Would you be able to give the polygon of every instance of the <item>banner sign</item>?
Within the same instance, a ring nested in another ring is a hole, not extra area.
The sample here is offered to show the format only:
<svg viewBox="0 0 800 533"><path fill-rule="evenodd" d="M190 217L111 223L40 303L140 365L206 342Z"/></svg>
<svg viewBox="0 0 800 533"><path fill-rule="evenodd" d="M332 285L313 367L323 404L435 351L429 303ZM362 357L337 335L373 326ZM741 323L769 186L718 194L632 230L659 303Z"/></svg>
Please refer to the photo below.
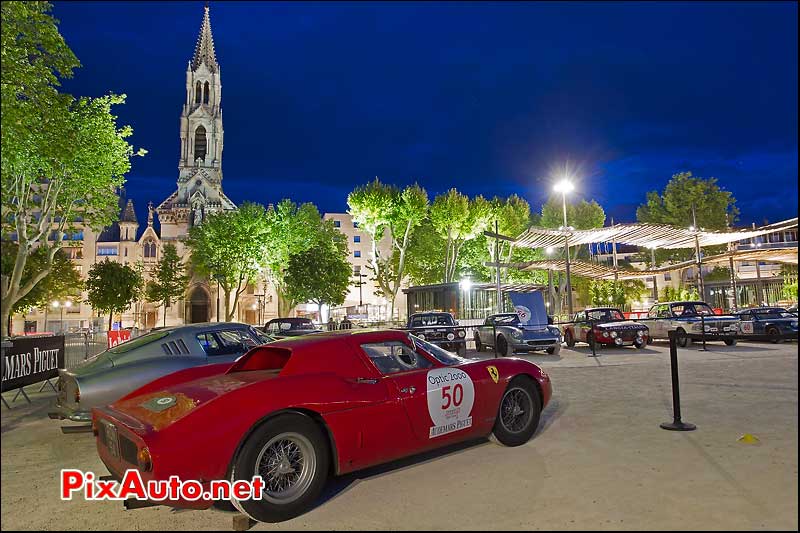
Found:
<svg viewBox="0 0 800 533"><path fill-rule="evenodd" d="M16 389L52 378L58 377L58 368L65 369L64 336L17 338L7 340L11 346L3 349L2 360L2 392Z"/></svg>
<svg viewBox="0 0 800 533"><path fill-rule="evenodd" d="M108 333L108 348L111 348L131 339L131 330L109 330Z"/></svg>
<svg viewBox="0 0 800 533"><path fill-rule="evenodd" d="M519 317L521 325L533 328L538 328L545 327L548 323L548 319L543 296L541 291L533 292L509 292L508 294Z"/></svg>

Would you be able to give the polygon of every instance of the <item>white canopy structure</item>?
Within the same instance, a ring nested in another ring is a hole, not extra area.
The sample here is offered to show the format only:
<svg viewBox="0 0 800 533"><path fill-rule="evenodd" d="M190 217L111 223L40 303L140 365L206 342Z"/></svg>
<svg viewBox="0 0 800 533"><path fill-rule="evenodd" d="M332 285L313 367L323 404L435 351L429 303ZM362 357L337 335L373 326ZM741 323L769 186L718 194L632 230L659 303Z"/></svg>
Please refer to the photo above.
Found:
<svg viewBox="0 0 800 533"><path fill-rule="evenodd" d="M796 227L798 223L798 217L746 231L705 231L701 228L696 230L666 225L641 223L625 224L618 224L606 227L587 230L571 230L549 229L532 227L517 237L513 238L488 231L484 233L488 237L511 241L517 246L533 248L562 247L568 237L570 246L606 242L613 242L650 248L667 249L693 248L697 245L703 247L730 243Z"/></svg>

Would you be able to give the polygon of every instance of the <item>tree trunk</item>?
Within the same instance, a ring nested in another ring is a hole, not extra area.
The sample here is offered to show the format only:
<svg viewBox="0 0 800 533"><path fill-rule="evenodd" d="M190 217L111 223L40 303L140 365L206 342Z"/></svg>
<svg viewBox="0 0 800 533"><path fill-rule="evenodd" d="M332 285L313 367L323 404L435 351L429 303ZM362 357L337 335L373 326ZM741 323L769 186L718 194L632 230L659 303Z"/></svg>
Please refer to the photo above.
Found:
<svg viewBox="0 0 800 533"><path fill-rule="evenodd" d="M109 320L108 331L111 331L112 327L113 313L113 311L111 311L109 316Z"/></svg>
<svg viewBox="0 0 800 533"><path fill-rule="evenodd" d="M165 301L163 316L163 325L165 328L166 324L167 304Z"/></svg>

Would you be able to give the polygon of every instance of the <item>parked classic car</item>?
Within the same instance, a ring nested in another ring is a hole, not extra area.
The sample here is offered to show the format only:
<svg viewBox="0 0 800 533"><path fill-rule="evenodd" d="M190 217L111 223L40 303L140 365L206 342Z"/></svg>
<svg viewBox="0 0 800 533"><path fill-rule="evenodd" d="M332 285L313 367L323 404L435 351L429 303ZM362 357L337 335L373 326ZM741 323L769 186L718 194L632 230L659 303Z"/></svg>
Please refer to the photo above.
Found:
<svg viewBox="0 0 800 533"><path fill-rule="evenodd" d="M466 354L466 330L462 327L458 327L458 323L451 313L439 312L425 312L423 313L415 313L409 316L406 329L419 338L437 345L446 350L462 355Z"/></svg>
<svg viewBox="0 0 800 533"><path fill-rule="evenodd" d="M260 475L266 484L264 499L231 500L235 506L252 519L268 522L287 520L311 508L330 474L339 475L444 446L490 435L506 447L525 444L536 432L541 411L551 398L550 378L536 365L521 359L471 361L462 358L400 330L351 330L287 339L253 349L233 365L215 365L189 369L158 379L112 404L92 411L99 455L115 479L120 479L128 469L138 469L144 482L171 478L202 480L204 493L212 480L249 480ZM209 499L152 502L177 507L206 509L215 503Z"/></svg>
<svg viewBox="0 0 800 533"><path fill-rule="evenodd" d="M499 354L505 356L523 351L528 352L546 350L548 354L559 354L562 340L560 330L555 326L544 324L522 324L518 313L502 313L488 316L485 320L484 324L477 327L474 336L477 351L481 352L488 347L493 347L497 342L497 350Z"/></svg>
<svg viewBox="0 0 800 533"><path fill-rule="evenodd" d="M694 340L688 335L700 335L705 325L705 332L708 341L723 340L727 346L731 346L737 343L737 334L739 330L739 317L731 315L716 315L707 303L699 301L673 302L659 303L652 306L648 313L648 318L638 320L649 328L650 339L668 339L668 332L674 330L678 334L677 342L679 346L685 347Z"/></svg>
<svg viewBox="0 0 800 533"><path fill-rule="evenodd" d="M315 325L309 318L290 317L288 318L276 318L267 322L264 327L264 332L275 338L291 337L321 332L322 330Z"/></svg>
<svg viewBox="0 0 800 533"><path fill-rule="evenodd" d="M270 337L245 324L244 323L200 323L160 329L115 346L89 359L83 364L69 370L59 370L58 393L55 408L49 414L50 418L84 422L91 421L91 408L109 403L153 380L170 373L192 367L220 362L231 363L252 347L273 341Z"/></svg>
<svg viewBox="0 0 800 533"><path fill-rule="evenodd" d="M579 341L585 342L591 346L596 343L603 345L614 345L619 346L632 345L639 349L645 348L648 341L648 327L638 322L626 319L619 309L611 307L599 307L595 308L588 308L575 314L573 321L562 326L564 341L568 347L572 347Z"/></svg>
<svg viewBox="0 0 800 533"><path fill-rule="evenodd" d="M777 343L785 341L788 335L796 340L798 335L798 316L783 308L777 307L761 307L741 310L737 314L741 321L739 336L743 338L751 337L758 338L769 336L772 343Z"/></svg>

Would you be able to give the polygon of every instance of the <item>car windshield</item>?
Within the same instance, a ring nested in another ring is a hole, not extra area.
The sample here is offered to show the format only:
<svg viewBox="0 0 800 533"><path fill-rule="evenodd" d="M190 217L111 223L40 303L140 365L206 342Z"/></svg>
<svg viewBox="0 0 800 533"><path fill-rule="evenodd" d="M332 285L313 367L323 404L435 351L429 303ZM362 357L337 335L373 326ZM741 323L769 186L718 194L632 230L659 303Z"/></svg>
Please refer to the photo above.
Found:
<svg viewBox="0 0 800 533"><path fill-rule="evenodd" d="M116 354L121 354L142 346L149 344L169 335L169 331L158 331L160 332L151 333L122 343L108 350L109 353Z"/></svg>
<svg viewBox="0 0 800 533"><path fill-rule="evenodd" d="M715 314L710 306L704 303L683 303L681 304L673 304L672 309L673 315L677 317L686 316L698 316L702 315L707 316L711 316Z"/></svg>
<svg viewBox="0 0 800 533"><path fill-rule="evenodd" d="M410 319L409 327L414 328L434 326L455 326L455 321L451 315L442 313L431 314L412 316Z"/></svg>
<svg viewBox="0 0 800 533"><path fill-rule="evenodd" d="M282 331L291 330L312 330L316 328L310 319L299 319L291 318L289 319L281 319L268 325L274 327L274 324L277 324L278 329Z"/></svg>
<svg viewBox="0 0 800 533"><path fill-rule="evenodd" d="M423 340L416 336L410 334L410 338L415 345L420 347L443 364L447 366L453 366L469 362L469 359L462 358L451 352L447 351L440 347Z"/></svg>
<svg viewBox="0 0 800 533"><path fill-rule="evenodd" d="M764 320L779 318L795 318L795 316L787 311L782 309L770 309L768 310L760 310L755 312L755 316L759 319Z"/></svg>
<svg viewBox="0 0 800 533"><path fill-rule="evenodd" d="M621 312L617 309L596 309L594 310L587 311L588 318L589 320L610 321L620 321L625 319Z"/></svg>
<svg viewBox="0 0 800 533"><path fill-rule="evenodd" d="M499 315L495 317L494 323L497 324L510 325L519 324L519 316L516 314L509 314L507 315Z"/></svg>

